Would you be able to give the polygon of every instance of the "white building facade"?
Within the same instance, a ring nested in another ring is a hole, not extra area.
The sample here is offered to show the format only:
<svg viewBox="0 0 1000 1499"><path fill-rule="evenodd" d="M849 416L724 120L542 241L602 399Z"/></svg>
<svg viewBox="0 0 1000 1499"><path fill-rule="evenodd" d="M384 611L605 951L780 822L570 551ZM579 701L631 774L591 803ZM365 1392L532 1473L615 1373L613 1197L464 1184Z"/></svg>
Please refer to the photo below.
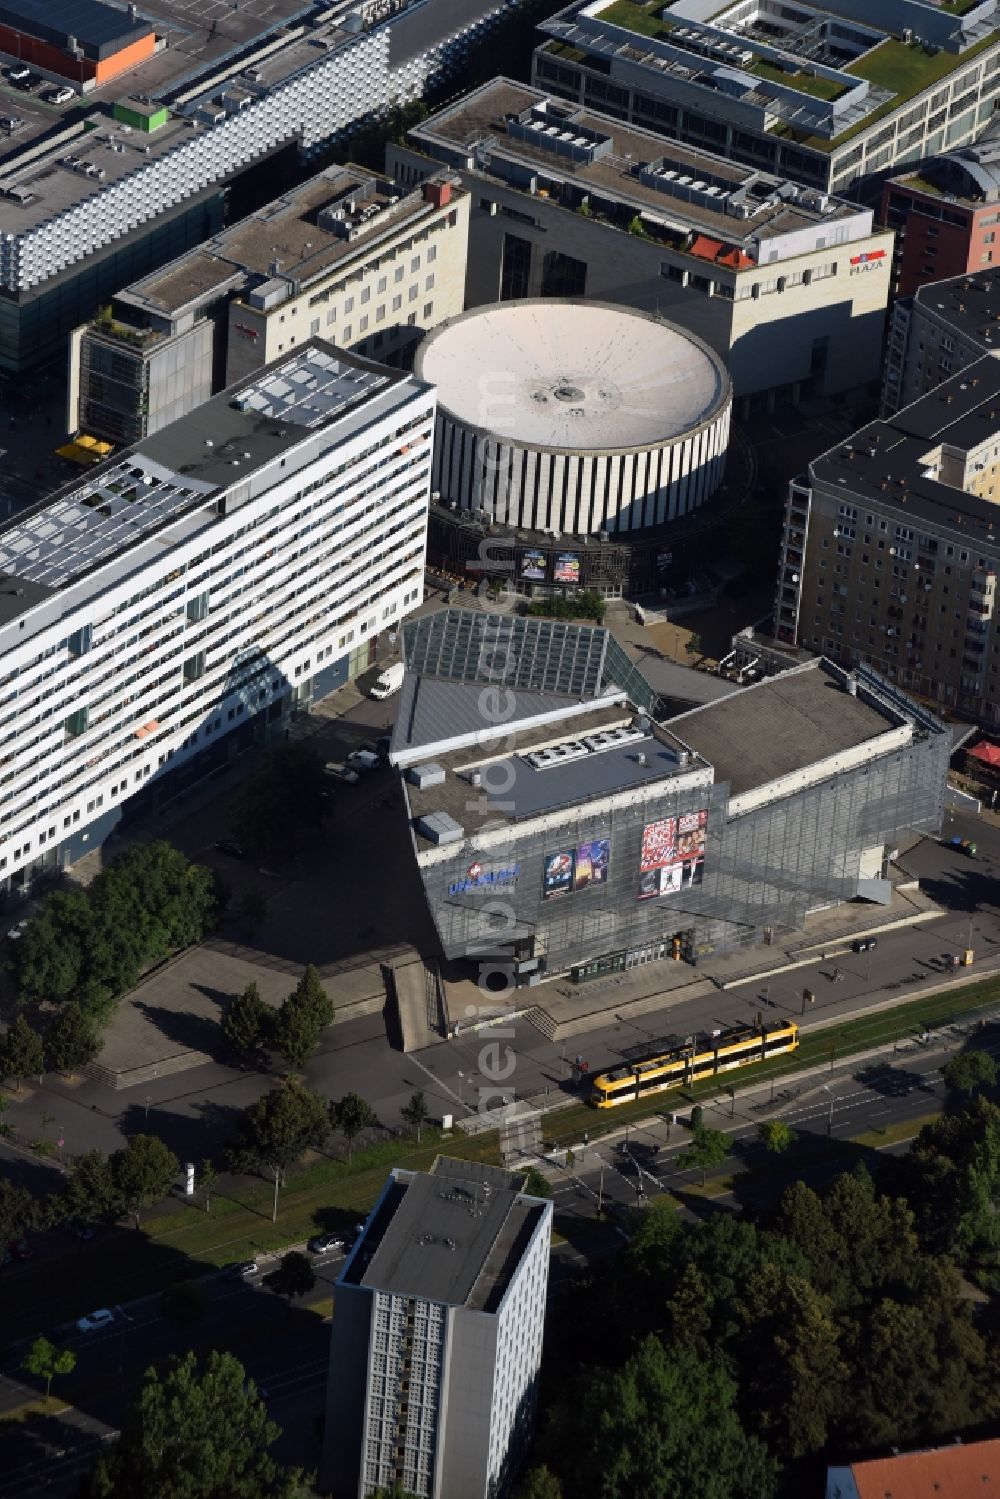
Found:
<svg viewBox="0 0 1000 1499"><path fill-rule="evenodd" d="M232 388L0 529L0 894L27 890L37 872L69 864L103 840L130 801L157 780L225 756L227 735L251 736L349 677L352 655L421 602L435 396L426 385L312 341L241 387Z"/></svg>
<svg viewBox="0 0 1000 1499"><path fill-rule="evenodd" d="M366 1499L397 1484L419 1499L501 1499L509 1493L531 1429L541 1357L551 1238L552 1204L520 1193L517 1177L498 1168L439 1159L430 1175L395 1169L337 1283L337 1316L333 1327L322 1489L340 1499Z"/></svg>

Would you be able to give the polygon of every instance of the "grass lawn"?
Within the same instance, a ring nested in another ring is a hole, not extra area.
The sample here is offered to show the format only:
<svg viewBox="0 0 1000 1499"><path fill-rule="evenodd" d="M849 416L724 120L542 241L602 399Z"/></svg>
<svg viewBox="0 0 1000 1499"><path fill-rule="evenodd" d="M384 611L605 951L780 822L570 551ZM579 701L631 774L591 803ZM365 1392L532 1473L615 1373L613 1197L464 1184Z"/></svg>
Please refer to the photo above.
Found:
<svg viewBox="0 0 1000 1499"><path fill-rule="evenodd" d="M667 38L671 28L660 20L660 14L664 7L661 0L654 0L649 4L636 3L636 0L612 0L612 3L598 13L600 19L610 24L618 25L637 33L656 38Z"/></svg>
<svg viewBox="0 0 1000 1499"><path fill-rule="evenodd" d="M208 1214L202 1206L183 1204L176 1212L150 1218L139 1232L124 1228L100 1231L81 1253L66 1238L67 1250L57 1261L50 1255L6 1273L0 1280L0 1325L6 1342L51 1328L101 1306L118 1304L158 1291L171 1282L211 1271L228 1263L301 1242L319 1230L350 1229L367 1214L381 1190L391 1165L427 1170L440 1153L497 1164L499 1159L496 1134L442 1136L439 1131L425 1129L422 1143L388 1141L355 1153L353 1165L321 1158L291 1176L280 1196L277 1223L271 1223L272 1186L263 1179L230 1195L216 1194Z"/></svg>
<svg viewBox="0 0 1000 1499"><path fill-rule="evenodd" d="M51 1396L47 1399L43 1397L29 1401L15 1408L0 1412L0 1423L20 1423L32 1416L58 1416L71 1408L68 1404L55 1396Z"/></svg>
<svg viewBox="0 0 1000 1499"><path fill-rule="evenodd" d="M993 1007L1000 996L1000 979L991 979L960 989L932 994L889 1010L876 1012L817 1031L804 1033L798 1051L768 1062L754 1064L718 1080L710 1079L689 1087L654 1095L607 1110L597 1110L581 1102L551 1116L545 1127L545 1141L555 1146L571 1146L580 1142L585 1131L592 1140L621 1128L625 1123L681 1108L716 1095L731 1085L738 1093L770 1079L781 1085L797 1073L829 1060L835 1061L909 1037L962 1016L975 1017L981 1010Z"/></svg>
<svg viewBox="0 0 1000 1499"><path fill-rule="evenodd" d="M821 99L832 100L837 98L847 91L847 86L830 79L801 72L790 72L781 68L764 58L759 58L749 70L757 77L787 86Z"/></svg>

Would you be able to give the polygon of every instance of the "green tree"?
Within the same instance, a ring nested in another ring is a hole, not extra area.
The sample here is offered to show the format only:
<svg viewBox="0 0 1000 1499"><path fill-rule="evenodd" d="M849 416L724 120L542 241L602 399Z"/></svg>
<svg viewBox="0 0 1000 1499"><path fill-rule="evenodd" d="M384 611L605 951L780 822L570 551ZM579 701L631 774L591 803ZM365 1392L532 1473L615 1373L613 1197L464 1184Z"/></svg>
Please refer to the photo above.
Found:
<svg viewBox="0 0 1000 1499"><path fill-rule="evenodd" d="M522 1190L526 1195L547 1199L551 1199L553 1195L552 1186L546 1177L535 1167L531 1166L524 1172Z"/></svg>
<svg viewBox="0 0 1000 1499"><path fill-rule="evenodd" d="M273 1012L262 999L256 983L251 981L240 995L235 996L225 1008L221 1022L222 1033L229 1047L238 1055L251 1056L267 1043L272 1028Z"/></svg>
<svg viewBox="0 0 1000 1499"><path fill-rule="evenodd" d="M703 654L702 642L699 634L693 633L686 642L684 649L688 656L692 659Z"/></svg>
<svg viewBox="0 0 1000 1499"><path fill-rule="evenodd" d="M43 1336L39 1336L33 1343L22 1361L21 1367L30 1374L46 1381L45 1398L49 1399L53 1377L72 1374L77 1362L77 1354L72 1350L58 1348Z"/></svg>
<svg viewBox="0 0 1000 1499"><path fill-rule="evenodd" d="M315 1287L316 1279L311 1263L306 1255L296 1251L291 1251L283 1256L278 1266L263 1277L263 1282L274 1292L285 1299L288 1311L290 1316L292 1300L307 1294Z"/></svg>
<svg viewBox="0 0 1000 1499"><path fill-rule="evenodd" d="M700 1169L702 1176L702 1185L705 1185L708 1170L720 1165L730 1153L731 1139L725 1132L702 1127L695 1131L690 1147L678 1157L678 1165L683 1169Z"/></svg>
<svg viewBox="0 0 1000 1499"><path fill-rule="evenodd" d="M289 1078L279 1087L265 1094L244 1112L237 1137L228 1150L230 1162L236 1170L257 1170L268 1173L274 1181L273 1222L277 1218L278 1195L286 1170L310 1147L322 1147L329 1133L330 1123L327 1106L322 1098L306 1089L297 1079Z"/></svg>
<svg viewBox="0 0 1000 1499"><path fill-rule="evenodd" d="M343 1135L348 1147L349 1163L353 1157L354 1141L363 1130L377 1125L378 1121L375 1111L367 1101L356 1093L349 1092L338 1102L330 1103L330 1120L333 1128Z"/></svg>
<svg viewBox="0 0 1000 1499"><path fill-rule="evenodd" d="M23 930L14 957L18 994L21 1003L36 1003L44 999L62 1000L77 992L84 969L92 922L90 903L86 891L78 890L69 892L58 891L49 896L38 912Z"/></svg>
<svg viewBox="0 0 1000 1499"><path fill-rule="evenodd" d="M302 1070L315 1048L319 1033L313 1015L296 1000L294 994L283 1001L274 1019L272 1042L275 1050L281 1055L291 1072L297 1072Z"/></svg>
<svg viewBox="0 0 1000 1499"><path fill-rule="evenodd" d="M272 859L280 858L290 853L304 837L319 828L327 816L328 804L325 793L328 787L321 756L309 745L292 741L270 750L242 786L230 809L233 833L253 856Z"/></svg>
<svg viewBox="0 0 1000 1499"><path fill-rule="evenodd" d="M771 1153L780 1154L786 1151L797 1139L797 1134L788 1124L778 1118L761 1123L758 1128L758 1136L766 1149Z"/></svg>
<svg viewBox="0 0 1000 1499"><path fill-rule="evenodd" d="M978 1050L973 1050L956 1054L942 1068L942 1077L947 1087L954 1092L967 1095L973 1094L977 1088L995 1086L997 1079L997 1064L989 1053Z"/></svg>
<svg viewBox="0 0 1000 1499"><path fill-rule="evenodd" d="M1000 1195L1000 1108L983 1094L976 1094L957 1111L948 1111L920 1131L906 1159L900 1163L897 1182L915 1211L920 1242L930 1253L951 1255L966 1260L997 1252L1000 1221L995 1205Z"/></svg>
<svg viewBox="0 0 1000 1499"><path fill-rule="evenodd" d="M423 1090L417 1090L411 1097L408 1103L401 1108L401 1114L406 1123L416 1130L418 1145L421 1140L422 1129L428 1118L430 1113Z"/></svg>
<svg viewBox="0 0 1000 1499"><path fill-rule="evenodd" d="M196 1180L197 1186L204 1196L206 1214L211 1212L211 1200L217 1180L217 1174L213 1164L210 1160L204 1158L197 1169Z"/></svg>
<svg viewBox="0 0 1000 1499"><path fill-rule="evenodd" d="M212 1351L201 1370L193 1353L173 1359L164 1373L148 1368L140 1394L126 1417L120 1436L103 1450L88 1482L88 1499L240 1499L293 1499L303 1493L302 1474L278 1466L269 1451L281 1432L254 1391L246 1388L246 1370L232 1354Z"/></svg>
<svg viewBox="0 0 1000 1499"><path fill-rule="evenodd" d="M192 1280L180 1280L167 1285L161 1293L158 1302L160 1314L179 1329L187 1330L203 1321L209 1306L209 1297L207 1289L201 1282Z"/></svg>
<svg viewBox="0 0 1000 1499"><path fill-rule="evenodd" d="M766 1441L770 1451L786 1462L820 1450L826 1445L829 1433L851 1392L851 1371L841 1354L840 1333L832 1305L801 1277L770 1264L750 1279L746 1291L745 1312L748 1329L739 1366L747 1372L743 1391L745 1408L753 1412L753 1426Z"/></svg>
<svg viewBox="0 0 1000 1499"><path fill-rule="evenodd" d="M4 1177L0 1177L0 1266L3 1261L3 1251L8 1243L21 1239L28 1230L39 1223L41 1216L40 1204L28 1190Z"/></svg>
<svg viewBox="0 0 1000 1499"><path fill-rule="evenodd" d="M326 991L320 983L318 971L314 965L310 964L306 968L290 999L312 1018L318 1033L332 1024L334 1017L334 1006Z"/></svg>
<svg viewBox="0 0 1000 1499"><path fill-rule="evenodd" d="M583 1390L562 1407L561 1440L564 1472L573 1474L575 1497L589 1499L675 1499L680 1495L698 1495L700 1499L767 1499L774 1491L775 1469L760 1441L746 1435L735 1409L736 1387L717 1362L698 1360L683 1352L667 1352L657 1338L648 1337L618 1371L597 1370L585 1378Z"/></svg>
<svg viewBox="0 0 1000 1499"><path fill-rule="evenodd" d="M15 1080L16 1091L20 1091L22 1079L30 1075L42 1075L44 1068L44 1057L42 1037L32 1029L23 1015L18 1015L0 1040L0 1072Z"/></svg>
<svg viewBox="0 0 1000 1499"><path fill-rule="evenodd" d="M43 1040L46 1063L50 1070L72 1073L94 1061L102 1047L94 1022L76 1000L62 1005L45 1033Z"/></svg>
<svg viewBox="0 0 1000 1499"><path fill-rule="evenodd" d="M563 1489L558 1480L548 1467L544 1464L539 1467L534 1467L525 1474L516 1491L516 1499L563 1499Z"/></svg>
<svg viewBox="0 0 1000 1499"><path fill-rule="evenodd" d="M122 1210L121 1201L109 1160L103 1152L95 1148L85 1153L76 1160L70 1173L65 1187L58 1200L60 1217L82 1224L90 1222L113 1221L120 1217Z"/></svg>
<svg viewBox="0 0 1000 1499"><path fill-rule="evenodd" d="M158 1136L140 1134L129 1138L125 1148L112 1153L110 1163L112 1180L123 1210L133 1217L136 1229L140 1227L142 1209L162 1199L176 1182L180 1169L180 1162Z"/></svg>

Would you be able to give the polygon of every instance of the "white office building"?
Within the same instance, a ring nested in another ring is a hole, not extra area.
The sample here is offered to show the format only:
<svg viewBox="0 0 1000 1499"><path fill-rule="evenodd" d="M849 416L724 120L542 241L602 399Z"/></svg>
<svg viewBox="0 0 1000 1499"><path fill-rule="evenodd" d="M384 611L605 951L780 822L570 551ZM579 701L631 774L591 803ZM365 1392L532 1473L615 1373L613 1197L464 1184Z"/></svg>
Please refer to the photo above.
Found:
<svg viewBox="0 0 1000 1499"><path fill-rule="evenodd" d="M397 1483L419 1499L499 1499L508 1494L531 1430L541 1353L551 1237L552 1203L520 1192L524 1175L461 1160L438 1158L431 1174L395 1169L338 1279L332 1338L322 1488L339 1499L364 1499Z"/></svg>
<svg viewBox="0 0 1000 1499"><path fill-rule="evenodd" d="M39 871L71 863L106 837L128 803L205 772L224 760L231 744L252 742L299 704L330 691L373 659L375 638L421 602L435 394L416 379L312 340L0 527L0 894L25 890Z"/></svg>

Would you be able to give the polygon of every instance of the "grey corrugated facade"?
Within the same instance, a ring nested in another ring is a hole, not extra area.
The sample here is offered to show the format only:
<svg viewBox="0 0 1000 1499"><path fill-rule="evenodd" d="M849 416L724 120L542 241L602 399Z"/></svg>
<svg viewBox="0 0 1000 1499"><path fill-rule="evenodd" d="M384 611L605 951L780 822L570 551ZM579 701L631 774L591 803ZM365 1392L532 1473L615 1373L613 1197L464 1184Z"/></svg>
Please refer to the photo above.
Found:
<svg viewBox="0 0 1000 1499"><path fill-rule="evenodd" d="M840 771L802 790L778 795L751 810L733 809L728 782L676 792L665 782L662 795L630 805L610 806L595 817L583 804L557 826L525 832L511 823L507 842L476 854L480 863L518 872L504 884L454 893L448 888L461 879L471 856L460 846L450 858L421 866L428 900L446 955L502 959L513 938L532 945L551 973L622 950L632 954L681 934L695 955L726 951L764 941L765 929L799 929L808 911L856 898L863 881L862 854L896 843L906 829L933 831L940 828L950 746L948 734L919 726L911 742L859 766ZM642 828L657 820L708 808L703 882L655 899L638 899ZM562 849L571 850L598 838L611 840L607 881L547 898L543 897L543 859ZM496 912L500 905L510 912L511 927L504 933Z"/></svg>

